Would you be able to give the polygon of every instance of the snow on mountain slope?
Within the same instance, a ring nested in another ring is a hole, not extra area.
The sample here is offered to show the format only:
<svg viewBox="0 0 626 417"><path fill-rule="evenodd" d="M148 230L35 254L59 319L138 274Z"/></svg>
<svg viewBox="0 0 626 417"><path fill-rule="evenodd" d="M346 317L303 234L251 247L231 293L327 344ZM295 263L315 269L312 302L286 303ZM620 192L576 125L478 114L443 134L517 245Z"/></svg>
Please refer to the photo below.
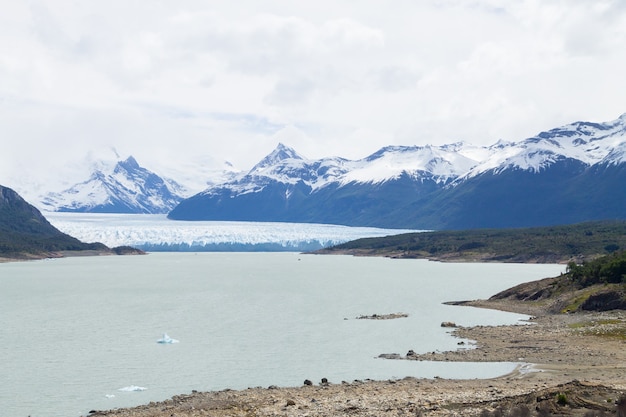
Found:
<svg viewBox="0 0 626 417"><path fill-rule="evenodd" d="M395 186L393 204L402 204L402 196L425 195L440 187L455 187L467 180L487 172L500 173L512 169L537 173L562 161L578 161L587 166L598 164L618 164L626 161L626 113L616 120L605 123L576 122L540 133L533 137L517 142L500 141L490 146L475 146L461 142L437 146L388 146L362 159L350 160L339 157L308 159L282 143L248 171L239 171L226 162L217 161L209 156L201 156L185 161L168 159L164 162L152 162L150 169L128 160L123 161L115 150L95 153L85 160L64 166L43 182L30 180L27 173L15 175L5 182L41 209L50 210L132 212L168 212L182 199L203 195L213 199L213 203L248 195L239 206L263 203L268 211L279 209L278 203L291 214L296 210L313 210L308 200L311 194L323 194L324 204L340 197L356 213L360 213L360 202L370 198L369 208ZM230 210L240 209L237 202L222 207L223 216ZM267 193L263 198L251 199L249 195ZM196 200L196 210L202 210L203 203ZM314 208L321 213L326 206L321 204ZM358 191L351 192L345 187L358 187ZM341 197L333 193L341 189ZM378 194L371 194L375 187ZM408 187L402 192L399 187Z"/></svg>
<svg viewBox="0 0 626 417"><path fill-rule="evenodd" d="M293 149L281 143L279 143L275 149L252 168L250 172L262 173L267 169L271 168L287 160L300 160L304 161L306 159L300 155Z"/></svg>
<svg viewBox="0 0 626 417"><path fill-rule="evenodd" d="M7 171L1 180L4 185L9 185L33 205L42 210L49 209L42 205L42 201L50 192L60 192L89 177L95 171L113 167L121 158L114 148L106 147L99 149L95 149L89 152L81 158L56 164L53 170L29 169L32 167L21 167L17 170Z"/></svg>
<svg viewBox="0 0 626 417"><path fill-rule="evenodd" d="M140 166L132 156L122 161L118 161L114 164L101 162L94 166L94 170L88 180L77 184L64 191L56 193L50 193L40 202L46 210L55 211L79 211L138 213L161 213L168 212L183 198L170 188L180 189L171 179L167 184L162 178L150 171Z"/></svg>
<svg viewBox="0 0 626 417"><path fill-rule="evenodd" d="M364 159L350 163L350 170L341 176L340 181L344 185L351 182L370 183L379 183L398 178L404 173L416 179L423 178L430 178L439 183L445 183L465 172L478 162L466 156L459 152L461 145L456 148L450 145L440 147L428 145L426 146L389 146L382 149Z"/></svg>
<svg viewBox="0 0 626 417"><path fill-rule="evenodd" d="M626 163L626 141L614 147L599 163L601 164L616 165Z"/></svg>
<svg viewBox="0 0 626 417"><path fill-rule="evenodd" d="M445 183L467 171L479 162L464 154L483 154L487 152L477 147L460 143L442 146L392 146L386 147L365 158L354 161L336 157L323 158L318 160L310 160L299 154L295 150L280 143L277 148L264 158L249 171L236 176L230 181L210 187L201 194L214 195L227 188L236 195L262 191L268 183L277 183L293 185L301 183L307 186L313 192L330 184L369 183L375 184L399 178L402 174L406 174L416 179L431 179L438 183Z"/></svg>
<svg viewBox="0 0 626 417"><path fill-rule="evenodd" d="M626 113L614 121L603 123L577 122L540 133L534 137L515 143L499 143L490 147L491 151L488 157L459 177L456 183L488 171L501 172L507 169L519 169L538 172L559 161L570 159L580 161L589 166L599 163L616 163L623 162L623 153L618 152L626 145Z"/></svg>
<svg viewBox="0 0 626 417"><path fill-rule="evenodd" d="M10 186L22 195L28 201L43 211L66 210L104 210L107 205L113 210L144 212L166 212L182 199L200 192L210 186L232 180L239 171L228 162L219 160L208 155L197 155L185 160L168 155L164 158L146 153L153 158L147 163L132 167L125 163L130 156L122 157L112 146L93 149L82 157L65 161L54 166L54 170L4 167L0 172L0 183ZM120 199L126 202L121 204Z"/></svg>
<svg viewBox="0 0 626 417"><path fill-rule="evenodd" d="M279 183L294 186L300 182L311 189L315 189L323 186L327 183L332 182L348 171L347 160L340 158L325 158L318 160L310 160L300 155L293 149L279 142L275 149L258 163L250 171L232 175L230 181L213 184L201 193L205 195L213 195L218 194L225 189L229 189L233 194L240 195L262 191L269 183Z"/></svg>
<svg viewBox="0 0 626 417"><path fill-rule="evenodd" d="M211 186L233 180L240 171L227 161L221 161L207 155L199 155L188 159L174 159L168 158L166 162L152 162L144 164L146 168L160 175L168 184L173 183L171 189L185 198L200 192Z"/></svg>
<svg viewBox="0 0 626 417"><path fill-rule="evenodd" d="M321 187L330 182L335 181L352 169L351 161L342 158L334 157L323 158L318 160L310 160L297 153L294 149L279 143L275 150L252 168L246 175L241 178L241 182L248 180L256 180L262 183L269 181L273 181L293 185L301 181L313 190Z"/></svg>
<svg viewBox="0 0 626 417"><path fill-rule="evenodd" d="M249 171L234 175L230 180L210 186L200 194L218 201L226 196L230 199L252 193L262 193L269 185L273 185L270 193L277 197L277 184L284 188L284 200L288 201L292 192L297 188L300 195L317 193L331 186L340 188L353 184L378 186L387 182L407 178L417 184L426 181L443 186L454 187L466 180L489 171L499 173L509 169L516 169L537 173L561 161L572 160L579 161L588 166L598 163L624 162L626 142L626 114L614 121L605 123L577 122L540 133L533 137L517 142L500 141L490 146L476 146L461 142L437 146L387 146L361 160L349 160L337 157L311 160L299 154L293 149L281 143Z"/></svg>

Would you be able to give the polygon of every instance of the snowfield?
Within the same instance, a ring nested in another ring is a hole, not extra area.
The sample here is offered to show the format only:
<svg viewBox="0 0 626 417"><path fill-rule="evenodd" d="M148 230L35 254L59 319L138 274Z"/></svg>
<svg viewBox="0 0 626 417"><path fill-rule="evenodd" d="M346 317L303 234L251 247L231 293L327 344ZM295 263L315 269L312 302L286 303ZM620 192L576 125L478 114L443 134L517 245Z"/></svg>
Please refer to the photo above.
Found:
<svg viewBox="0 0 626 417"><path fill-rule="evenodd" d="M352 227L323 224L250 222L194 221L173 221L160 214L110 214L46 212L45 217L58 229L85 242L101 242L111 247L128 245L148 251L306 251L318 249L365 237L376 237L417 231L404 229L385 229L365 227Z"/></svg>

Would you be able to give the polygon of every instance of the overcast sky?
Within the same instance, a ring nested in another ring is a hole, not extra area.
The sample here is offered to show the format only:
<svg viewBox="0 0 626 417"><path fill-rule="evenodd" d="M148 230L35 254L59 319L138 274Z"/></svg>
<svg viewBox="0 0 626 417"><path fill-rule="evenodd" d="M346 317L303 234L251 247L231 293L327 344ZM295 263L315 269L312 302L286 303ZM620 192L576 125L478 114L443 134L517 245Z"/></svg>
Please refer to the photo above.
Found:
<svg viewBox="0 0 626 417"><path fill-rule="evenodd" d="M177 161L202 156L228 160L246 170L282 141L307 157L340 156L358 160L386 145L427 145L462 141L488 146L500 139L515 141L576 120L611 121L626 111L626 2L622 0L507 0L285 1L31 0L0 0L0 162L3 166L44 167L51 161L65 161L111 145L123 156L131 154L145 164L159 160Z"/></svg>

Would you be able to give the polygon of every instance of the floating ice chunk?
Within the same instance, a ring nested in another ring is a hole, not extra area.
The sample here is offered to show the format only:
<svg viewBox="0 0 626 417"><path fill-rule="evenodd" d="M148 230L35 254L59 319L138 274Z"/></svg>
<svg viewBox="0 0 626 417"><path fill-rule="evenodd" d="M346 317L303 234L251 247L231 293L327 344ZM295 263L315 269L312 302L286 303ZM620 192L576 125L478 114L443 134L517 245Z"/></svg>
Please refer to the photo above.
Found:
<svg viewBox="0 0 626 417"><path fill-rule="evenodd" d="M108 398L115 398L115 395L111 394L106 394L105 397Z"/></svg>
<svg viewBox="0 0 626 417"><path fill-rule="evenodd" d="M130 386L124 387L119 389L118 391L130 392L143 391L147 390L147 388L134 385L132 385Z"/></svg>
<svg viewBox="0 0 626 417"><path fill-rule="evenodd" d="M166 344L179 343L179 340L175 339L173 339L170 337L165 333L164 332L162 338L157 340L157 343Z"/></svg>

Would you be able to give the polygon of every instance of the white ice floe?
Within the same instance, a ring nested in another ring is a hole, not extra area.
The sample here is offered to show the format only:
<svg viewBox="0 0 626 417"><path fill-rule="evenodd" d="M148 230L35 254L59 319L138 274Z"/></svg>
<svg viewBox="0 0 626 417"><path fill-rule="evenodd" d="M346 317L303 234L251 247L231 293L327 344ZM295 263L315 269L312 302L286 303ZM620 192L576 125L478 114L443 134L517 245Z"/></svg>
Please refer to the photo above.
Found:
<svg viewBox="0 0 626 417"><path fill-rule="evenodd" d="M158 339L156 343L167 344L179 343L179 340L175 339L173 339L170 337L165 333L164 332L162 338Z"/></svg>
<svg viewBox="0 0 626 417"><path fill-rule="evenodd" d="M147 388L134 385L132 385L118 389L118 391L130 392L134 392L143 391L147 390Z"/></svg>

